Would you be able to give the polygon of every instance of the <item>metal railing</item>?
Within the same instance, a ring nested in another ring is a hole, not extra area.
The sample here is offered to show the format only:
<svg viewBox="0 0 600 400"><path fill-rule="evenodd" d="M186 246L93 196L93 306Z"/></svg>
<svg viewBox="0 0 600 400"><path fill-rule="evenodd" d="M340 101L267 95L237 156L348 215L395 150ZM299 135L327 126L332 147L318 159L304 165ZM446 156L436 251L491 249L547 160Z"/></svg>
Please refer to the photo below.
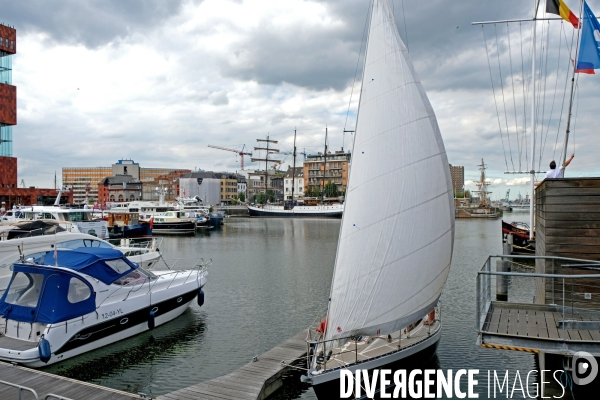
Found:
<svg viewBox="0 0 600 400"><path fill-rule="evenodd" d="M26 398L23 396L24 392L30 392L34 399L39 400L39 397L37 393L34 389L24 386L0 380L0 384L2 384L13 387L18 389L18 400L23 400ZM44 398L44 400L52 399L65 400L73 400L73 399L58 395L52 393L48 393Z"/></svg>
<svg viewBox="0 0 600 400"><path fill-rule="evenodd" d="M565 325L571 323L583 323L593 327L596 320L600 330L600 263L596 261L561 257L495 255L489 257L477 274L476 287L476 330L479 334L498 328L498 323L490 320L489 313L492 303L501 308L506 304L518 304L525 308L545 310L557 315L559 329L576 329ZM514 313L509 323L509 329L516 328L512 320L517 321L520 329L525 329L525 316L522 320ZM532 312L527 315L526 319L539 318L541 323L546 316ZM505 319L503 325L507 324Z"/></svg>

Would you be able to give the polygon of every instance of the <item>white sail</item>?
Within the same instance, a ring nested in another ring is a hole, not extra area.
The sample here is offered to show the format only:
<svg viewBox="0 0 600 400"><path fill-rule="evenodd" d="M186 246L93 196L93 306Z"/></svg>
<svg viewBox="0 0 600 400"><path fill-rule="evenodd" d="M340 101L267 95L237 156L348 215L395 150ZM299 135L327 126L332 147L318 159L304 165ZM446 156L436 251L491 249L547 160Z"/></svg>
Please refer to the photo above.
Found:
<svg viewBox="0 0 600 400"><path fill-rule="evenodd" d="M408 52L399 35L388 0L374 0L372 12L347 197L342 223L329 305L326 339L357 334L373 335L394 332L424 316L437 302L447 279L451 261L454 235L454 209L449 166L442 139L433 110L409 58Z"/></svg>

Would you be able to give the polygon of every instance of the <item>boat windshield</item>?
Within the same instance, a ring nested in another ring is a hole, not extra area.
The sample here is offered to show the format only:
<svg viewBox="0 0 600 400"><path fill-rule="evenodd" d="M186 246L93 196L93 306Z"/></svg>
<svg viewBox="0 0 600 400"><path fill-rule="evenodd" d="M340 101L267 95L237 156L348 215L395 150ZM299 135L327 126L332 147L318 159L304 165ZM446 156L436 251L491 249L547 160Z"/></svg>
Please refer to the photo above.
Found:
<svg viewBox="0 0 600 400"><path fill-rule="evenodd" d="M39 299L44 279L44 275L36 273L32 273L16 272L13 278L7 293L5 301L10 304L28 307L36 307Z"/></svg>
<svg viewBox="0 0 600 400"><path fill-rule="evenodd" d="M77 240L72 240L59 243L56 244L56 248L61 249L75 249L84 247L105 248L113 248L110 244L99 240L87 239L75 239Z"/></svg>

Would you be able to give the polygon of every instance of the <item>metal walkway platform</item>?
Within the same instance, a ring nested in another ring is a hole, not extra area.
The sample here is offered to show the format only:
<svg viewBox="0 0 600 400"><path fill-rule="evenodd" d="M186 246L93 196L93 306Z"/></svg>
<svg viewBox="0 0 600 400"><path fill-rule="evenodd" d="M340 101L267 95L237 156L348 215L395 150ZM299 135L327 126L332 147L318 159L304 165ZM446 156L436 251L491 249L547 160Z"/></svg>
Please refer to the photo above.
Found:
<svg viewBox="0 0 600 400"><path fill-rule="evenodd" d="M476 315L478 339L477 344L486 347L537 353L542 352L570 356L579 351L584 351L600 357L600 264L595 261L557 257L500 255L489 257L477 275L477 309ZM544 273L548 266L552 272L558 269L561 273Z"/></svg>
<svg viewBox="0 0 600 400"><path fill-rule="evenodd" d="M562 307L514 303L492 302L486 316L480 335L481 344L487 347L515 350L535 352L543 351L553 353L560 353L571 354L578 351L586 351L590 353L600 353L600 329L563 329L562 321L568 321L563 328L568 328L570 323L576 326L572 321L600 321L600 315L587 313L569 309L567 314L563 315Z"/></svg>
<svg viewBox="0 0 600 400"><path fill-rule="evenodd" d="M123 400L140 399L139 395L129 393L54 375L45 372L24 367L16 366L4 362L0 362L0 382L0 399L34 399L32 389L39 399L55 399L59 398L78 400ZM22 397L21 397L18 388L8 384L23 386Z"/></svg>
<svg viewBox="0 0 600 400"><path fill-rule="evenodd" d="M288 369L287 365L291 364L305 355L307 348L306 342L307 330L305 330L256 358L256 361L252 361L227 375L220 377L158 397L157 400L196 400L209 399L213 400L234 399L262 400L266 398L282 386L281 379L284 372Z"/></svg>

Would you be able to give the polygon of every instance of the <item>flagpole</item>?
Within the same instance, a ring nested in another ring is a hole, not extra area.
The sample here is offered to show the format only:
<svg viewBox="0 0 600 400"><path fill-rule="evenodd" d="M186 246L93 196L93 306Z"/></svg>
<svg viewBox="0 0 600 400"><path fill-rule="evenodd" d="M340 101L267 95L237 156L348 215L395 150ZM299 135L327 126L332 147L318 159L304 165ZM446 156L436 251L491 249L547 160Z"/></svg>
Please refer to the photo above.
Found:
<svg viewBox="0 0 600 400"><path fill-rule="evenodd" d="M535 141L536 119L535 110L536 112L535 103L536 93L535 89L536 85L535 81L536 73L536 37L537 15L540 1L538 0L534 10L533 21L532 52L532 79L531 84L532 88L531 127L531 159L530 182L530 227L529 238L534 240L534 216L535 212L534 209L535 179Z"/></svg>
<svg viewBox="0 0 600 400"><path fill-rule="evenodd" d="M578 57L580 48L580 34L583 27L583 10L584 0L581 0L580 5L579 22L575 57L574 61L572 77L570 91L570 98L566 128L565 139L563 147L563 152L562 157L561 166L565 164L566 160L567 149L570 130L570 125L572 112L575 75L577 68ZM564 176L564 169L563 171L563 178Z"/></svg>

